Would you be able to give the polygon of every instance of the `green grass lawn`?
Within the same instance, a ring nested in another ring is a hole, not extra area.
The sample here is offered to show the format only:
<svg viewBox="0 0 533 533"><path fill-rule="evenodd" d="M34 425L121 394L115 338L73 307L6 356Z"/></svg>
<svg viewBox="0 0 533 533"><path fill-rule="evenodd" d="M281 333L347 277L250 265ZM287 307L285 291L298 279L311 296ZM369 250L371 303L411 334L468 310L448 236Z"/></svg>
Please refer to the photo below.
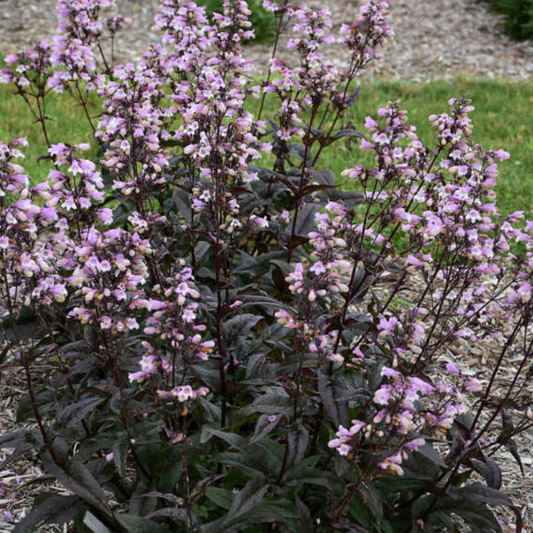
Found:
<svg viewBox="0 0 533 533"><path fill-rule="evenodd" d="M15 95L12 87L0 84L0 142L5 143L17 137L26 137L30 146L25 149L26 159L22 164L34 182L42 181L47 175L51 164L45 160L38 161L39 157L47 154L47 148L44 142L41 126L37 123L21 97ZM69 95L61 95L51 94L47 99L46 114L52 119L46 122L51 143L67 142L71 144L77 144L83 142L94 144L92 133L82 110ZM99 109L95 107L94 114L98 113Z"/></svg>
<svg viewBox="0 0 533 533"><path fill-rule="evenodd" d="M486 148L505 148L513 157L502 165L499 187L499 205L502 212L507 213L517 210L524 210L533 217L533 115L533 83L507 83L503 81L465 79L460 78L451 82L441 81L420 84L392 81L381 81L363 85L361 95L352 114L352 120L356 128L361 129L366 115L375 115L378 108L387 104L391 100L399 99L410 114L410 123L416 125L423 140L433 143L433 130L427 117L431 114L449 110L447 103L449 98L465 95L473 100L476 110L472 115L474 122L474 140ZM26 136L30 144L24 166L35 182L42 180L47 174L49 167L46 162L37 163L38 157L46 153L39 124L34 123L34 119L21 99L14 96L11 88L0 84L0 141L5 142L19 136ZM52 142L66 141L72 144L90 141L92 136L83 112L68 95L49 95L47 114L54 119L48 123L50 137ZM339 177L341 171L352 166L364 157L357 148L349 150L339 141L319 161L319 168L331 168ZM94 105L94 114L98 113L98 107Z"/></svg>

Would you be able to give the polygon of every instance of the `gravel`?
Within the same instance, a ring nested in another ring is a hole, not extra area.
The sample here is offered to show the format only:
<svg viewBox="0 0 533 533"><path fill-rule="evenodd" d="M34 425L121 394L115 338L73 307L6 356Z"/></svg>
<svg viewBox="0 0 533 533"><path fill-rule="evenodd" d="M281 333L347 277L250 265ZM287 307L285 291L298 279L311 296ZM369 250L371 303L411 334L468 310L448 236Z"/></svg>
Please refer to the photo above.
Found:
<svg viewBox="0 0 533 533"><path fill-rule="evenodd" d="M530 79L533 74L533 42L518 43L510 40L501 32L501 19L475 0L389 0L391 19L396 35L395 39L388 44L385 56L367 75L372 78L376 76L418 81L439 78L450 78L457 74L478 75L516 80ZM43 39L52 40L55 27L55 0L0 0L0 49L5 53L28 47ZM121 34L118 53L121 59L138 59L149 45L158 42L159 35L151 29L153 19L159 0L117 0L118 11L133 20L127 32ZM351 21L361 1L355 0L334 0L329 2L335 29L342 23ZM245 55L257 63L259 74L266 64L265 58L270 47L262 45L246 46ZM346 66L346 59L342 47L334 46L327 49L327 57L340 66ZM322 0L310 0L307 4L322 8L324 4ZM290 61L291 55L284 51L282 42L280 57Z"/></svg>

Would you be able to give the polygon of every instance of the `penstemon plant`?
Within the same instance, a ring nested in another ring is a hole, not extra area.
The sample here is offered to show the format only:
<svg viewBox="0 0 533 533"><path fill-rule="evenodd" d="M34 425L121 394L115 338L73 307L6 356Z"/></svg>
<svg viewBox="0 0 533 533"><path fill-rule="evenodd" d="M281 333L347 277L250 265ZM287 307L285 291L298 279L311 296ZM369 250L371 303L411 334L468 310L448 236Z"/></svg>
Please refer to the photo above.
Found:
<svg viewBox="0 0 533 533"><path fill-rule="evenodd" d="M211 25L203 7L181 0L164 0L155 21L163 42L147 51L140 62L115 65L113 42L127 20L103 17L114 0L63 0L58 3L59 34L54 43L9 56L1 76L29 106L41 126L53 168L45 181L34 185L17 161L23 157L24 138L0 145L0 285L2 372L22 372L28 388L17 412L21 430L0 437L0 446L13 449L1 469L30 454L71 494L42 493L29 514L15 526L15 533L33 532L45 524L73 522L79 532L315 532L348 531L379 533L459 531L465 524L473 531L502 531L493 507L506 506L516 514L516 531L522 530L521 513L501 489L502 475L494 454L504 445L519 459L514 436L533 427L533 415L522 395L530 372L532 347L533 225L521 212L504 217L497 212L494 189L500 161L510 157L504 150L489 151L472 142L471 102L464 98L449 100L449 112L429 117L435 128L435 144L424 145L397 101L366 118L364 134L349 126L349 112L358 100L361 75L391 35L386 2L369 0L335 38L328 10L264 1L281 28L293 22L293 66L278 59L279 30L265 80L255 81L241 46L254 35L247 3L226 1ZM100 153L96 161L83 157L90 147L49 138L45 103L50 92L63 92L83 107ZM340 141L355 140L374 156L372 165L357 164L343 172L344 188L320 158ZM496 354L491 376L483 381L450 358L450 346L463 351L487 337ZM320 51L332 41L346 48L349 68L339 71ZM503 387L498 377L510 353L519 358L514 375ZM95 117L89 104L97 99L102 111Z"/></svg>

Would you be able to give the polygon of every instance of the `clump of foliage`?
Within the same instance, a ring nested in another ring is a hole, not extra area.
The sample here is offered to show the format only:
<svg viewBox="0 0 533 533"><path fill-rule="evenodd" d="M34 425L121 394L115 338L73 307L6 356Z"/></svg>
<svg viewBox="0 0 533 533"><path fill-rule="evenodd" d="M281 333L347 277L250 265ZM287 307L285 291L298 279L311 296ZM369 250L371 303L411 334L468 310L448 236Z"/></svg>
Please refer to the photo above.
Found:
<svg viewBox="0 0 533 533"><path fill-rule="evenodd" d="M506 33L514 39L519 40L525 40L533 38L533 0L485 0L494 11L505 16L504 26Z"/></svg>
<svg viewBox="0 0 533 533"><path fill-rule="evenodd" d="M344 118L359 97L358 79L392 32L387 22L387 3L369 0L335 39L328 11L264 2L280 26L294 20L293 67L276 58L277 40L266 80L254 82L240 44L254 35L245 1L228 2L210 25L204 8L182 0L164 0L156 20L164 43L149 50L141 62L115 66L105 48L126 22L121 17L102 22L103 10L114 0L63 0L58 3L59 34L52 46L42 42L34 50L8 56L2 78L28 103L42 129L53 168L46 181L33 186L18 160L23 157L24 138L0 145L0 298L5 315L1 330L2 372L21 372L28 390L18 409L20 431L0 437L0 447L14 449L2 468L31 453L71 495L43 493L28 516L15 526L16 533L30 533L46 523L75 521L78 531L145 532L407 532L458 531L458 520L475 531L502 531L491 509L504 505L516 513L517 532L521 527L520 512L500 489L503 479L493 453L505 445L518 457L514 435L533 427L533 413L519 400L530 370L533 275L533 224L518 212L502 218L496 208L494 187L504 150L487 150L472 142L471 103L464 98L449 100L450 111L429 117L435 128L435 145L424 145L397 101L367 118L365 134L350 128ZM49 138L45 103L51 90L72 97L84 110L101 153L96 161L84 157L90 146ZM488 335L499 348L492 374L485 383L449 359L449 347L467 347ZM353 182L350 193L339 187L339 177L321 166L321 155L347 140L374 154L373 164L346 169L342 179ZM349 56L349 69L340 72L319 50L336 39ZM519 364L502 390L498 374L510 351ZM94 117L87 102L95 91L103 102L101 113ZM277 113L263 117L267 97ZM255 116L249 111L251 98L260 99Z"/></svg>
<svg viewBox="0 0 533 533"><path fill-rule="evenodd" d="M249 0L247 3L251 13L249 19L252 24L254 31L253 42L270 44L274 41L276 33L276 18L272 12L265 9L261 0ZM199 0L198 5L205 7L209 20L212 20L214 12L221 12L223 8L223 0Z"/></svg>

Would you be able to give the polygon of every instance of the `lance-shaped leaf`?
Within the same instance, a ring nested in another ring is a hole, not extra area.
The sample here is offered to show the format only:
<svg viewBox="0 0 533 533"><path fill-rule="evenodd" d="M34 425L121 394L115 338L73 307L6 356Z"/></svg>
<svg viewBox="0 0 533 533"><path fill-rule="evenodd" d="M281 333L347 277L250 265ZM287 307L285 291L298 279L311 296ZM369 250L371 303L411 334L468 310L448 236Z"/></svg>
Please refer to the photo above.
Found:
<svg viewBox="0 0 533 533"><path fill-rule="evenodd" d="M449 487L448 491L450 495L446 498L441 498L433 508L433 512L444 511L459 516L470 526L472 530L477 532L488 531L498 533L503 532L501 527L493 512L487 507L487 503L495 506L502 505L513 508L511 500L505 495L499 491L485 487L477 482L472 485L459 488Z"/></svg>
<svg viewBox="0 0 533 533"><path fill-rule="evenodd" d="M345 137L356 137L362 139L366 138L365 137L362 133L354 129L341 129L336 132L333 137L333 140L337 140L342 138Z"/></svg>
<svg viewBox="0 0 533 533"><path fill-rule="evenodd" d="M315 228L315 216L320 210L320 206L312 203L308 203L301 208L298 213L298 216L295 227L294 235L307 238L308 234ZM293 221L287 226L287 234L291 234Z"/></svg>
<svg viewBox="0 0 533 533"><path fill-rule="evenodd" d="M206 497L215 504L224 509L229 510L232 504L234 495L231 490L217 487L208 487L206 490Z"/></svg>
<svg viewBox="0 0 533 533"><path fill-rule="evenodd" d="M524 468L520 456L516 442L513 439L509 438L503 442L504 446L508 449L513 457L516 461L520 468L520 470L522 474L522 476L525 476Z"/></svg>
<svg viewBox="0 0 533 533"><path fill-rule="evenodd" d="M56 464L47 452L42 455L43 464L46 470L68 489L78 496L83 500L103 513L108 516L112 516L105 494L100 484L83 464L76 460L72 460L61 466Z"/></svg>
<svg viewBox="0 0 533 533"><path fill-rule="evenodd" d="M63 427L72 427L79 423L88 414L104 401L105 398L99 397L89 397L69 405L58 413L56 416L56 421L55 425L56 429Z"/></svg>
<svg viewBox="0 0 533 533"><path fill-rule="evenodd" d="M252 414L257 413L267 414L279 416L288 415L292 412L293 407L293 403L290 397L282 390L279 392L270 392L257 397L252 404L243 408L236 412L232 420L238 421Z"/></svg>
<svg viewBox="0 0 533 533"><path fill-rule="evenodd" d="M312 162L312 157L311 150L306 148L305 144L295 142L289 145L289 153L297 158L302 161L306 160L308 164Z"/></svg>
<svg viewBox="0 0 533 533"><path fill-rule="evenodd" d="M269 488L269 484L265 484L264 479L259 477L252 479L237 493L227 516L226 521L231 522L247 513L260 504Z"/></svg>
<svg viewBox="0 0 533 533"><path fill-rule="evenodd" d="M241 340L245 340L249 337L250 332L263 317L262 316L247 313L238 315L226 321L222 325L222 329L226 340L227 346L231 346Z"/></svg>
<svg viewBox="0 0 533 533"><path fill-rule="evenodd" d="M301 528L302 533L313 533L314 529L314 526L311 514L309 510L305 504L301 500L296 494L295 496L295 501L301 522L302 530Z"/></svg>
<svg viewBox="0 0 533 533"><path fill-rule="evenodd" d="M289 429L288 434L288 445L287 466L287 470L289 470L294 466L300 464L306 453L309 441L309 432L305 427L302 422L294 422Z"/></svg>
<svg viewBox="0 0 533 533"><path fill-rule="evenodd" d="M346 389L343 382L339 378L334 375L330 375L326 370L320 369L318 376L318 386L320 397L324 405L325 410L335 427L342 425L348 426L350 421L348 402L342 399L346 396Z"/></svg>
<svg viewBox="0 0 533 533"><path fill-rule="evenodd" d="M361 90L361 86L359 86L349 95L345 98L343 103L346 108L350 107L356 103L359 97Z"/></svg>
<svg viewBox="0 0 533 533"><path fill-rule="evenodd" d="M80 498L76 496L65 496L53 494L54 495L47 495L40 501L35 502L29 515L16 525L12 533L32 533L36 531L40 531L41 527L47 524L62 524L70 521L80 514L83 510L85 506Z"/></svg>
<svg viewBox="0 0 533 533"><path fill-rule="evenodd" d="M260 416L256 424L254 435L250 442L252 444L259 441L265 437L273 431L276 427L280 421L280 417L275 415L267 415L265 414ZM274 418L271 417L274 416Z"/></svg>
<svg viewBox="0 0 533 533"><path fill-rule="evenodd" d="M115 518L124 529L129 533L170 533L169 529L154 521L143 517L129 514L121 514L115 513Z"/></svg>
<svg viewBox="0 0 533 533"><path fill-rule="evenodd" d="M483 455L483 460L475 459L471 459L470 462L474 468L484 479L489 487L498 490L501 488L502 482L502 475L501 470L495 461L489 456Z"/></svg>
<svg viewBox="0 0 533 533"><path fill-rule="evenodd" d="M487 487L478 482L459 488L451 488L450 491L454 496L463 498L467 500L493 505L513 506L512 500L507 495L500 491L489 487Z"/></svg>
<svg viewBox="0 0 533 533"><path fill-rule="evenodd" d="M245 451L249 444L247 439L239 435L232 433L226 432L212 428L203 428L202 433L201 442L204 443L208 441L212 436L216 436L241 451Z"/></svg>
<svg viewBox="0 0 533 533"><path fill-rule="evenodd" d="M371 482L367 482L361 484L360 490L363 500L372 513L372 515L377 523L381 522L384 516L383 504L383 500L380 492Z"/></svg>
<svg viewBox="0 0 533 533"><path fill-rule="evenodd" d="M38 320L35 311L25 306L13 322L10 318L0 321L0 341L19 341L31 339L35 340L42 337L44 333L43 329Z"/></svg>
<svg viewBox="0 0 533 533"><path fill-rule="evenodd" d="M38 431L34 430L27 431L19 431L6 434L0 437L0 449L10 448L14 448L13 452L0 462L0 469L4 469L9 464L35 449L41 449L43 445L42 437Z"/></svg>
<svg viewBox="0 0 533 533"><path fill-rule="evenodd" d="M68 372L67 372L60 377L58 381L58 387L62 386L70 379L80 374L87 374L94 369L99 367L101 364L101 360L98 356L94 355L89 356L85 357L80 361L71 367Z"/></svg>
<svg viewBox="0 0 533 533"><path fill-rule="evenodd" d="M174 522L178 524L186 526L188 522L188 518L185 510L183 509L172 507L164 507L153 512L146 516L147 519L162 517L170 519Z"/></svg>
<svg viewBox="0 0 533 533"><path fill-rule="evenodd" d="M127 436L124 432L113 446L113 460L118 473L121 478L124 478L126 473L125 471L126 467L128 448L128 443Z"/></svg>
<svg viewBox="0 0 533 533"><path fill-rule="evenodd" d="M173 200L176 207L179 212L183 217L187 223L190 223L192 219L192 210L191 206L192 204L190 194L185 190L180 188L176 188L173 193Z"/></svg>
<svg viewBox="0 0 533 533"><path fill-rule="evenodd" d="M326 185L330 187L335 187L336 185L335 179L335 175L332 171L328 170L323 170L319 171L314 171L312 175L312 179L320 183L321 184Z"/></svg>

